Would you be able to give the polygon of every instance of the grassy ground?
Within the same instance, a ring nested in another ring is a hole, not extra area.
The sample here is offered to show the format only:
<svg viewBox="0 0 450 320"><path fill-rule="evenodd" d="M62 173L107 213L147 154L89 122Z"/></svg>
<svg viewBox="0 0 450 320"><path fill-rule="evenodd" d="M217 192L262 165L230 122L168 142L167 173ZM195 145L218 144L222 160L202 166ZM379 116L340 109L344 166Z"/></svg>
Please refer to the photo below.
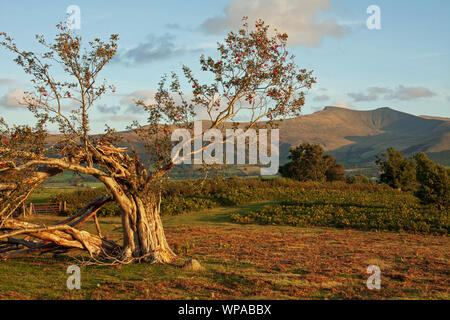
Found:
<svg viewBox="0 0 450 320"><path fill-rule="evenodd" d="M146 265L106 266L81 266L82 289L70 291L66 287L66 270L69 265L81 263L70 256L36 256L0 263L0 299L243 299L449 299L450 277L449 248L448 236L422 235L385 232L370 232L324 228L307 228L283 226L240 224L232 223L228 216L238 213L244 214L278 202L262 202L234 208L220 208L173 217L164 217L169 243L180 256L199 260L206 270L200 272L186 271L174 266ZM120 219L116 217L101 218L103 232L110 238L120 239L121 235ZM374 264L381 268L381 290L370 291L366 287L367 267ZM30 218L49 225L60 218L51 216ZM85 225L86 229L94 232L94 225L90 222Z"/></svg>
<svg viewBox="0 0 450 320"><path fill-rule="evenodd" d="M30 197L30 201L34 203L47 203L51 201L51 197L57 194L68 193L72 192L77 189L73 187L62 188L58 187L53 188L51 187L47 187L45 188L39 188L35 191L34 191Z"/></svg>

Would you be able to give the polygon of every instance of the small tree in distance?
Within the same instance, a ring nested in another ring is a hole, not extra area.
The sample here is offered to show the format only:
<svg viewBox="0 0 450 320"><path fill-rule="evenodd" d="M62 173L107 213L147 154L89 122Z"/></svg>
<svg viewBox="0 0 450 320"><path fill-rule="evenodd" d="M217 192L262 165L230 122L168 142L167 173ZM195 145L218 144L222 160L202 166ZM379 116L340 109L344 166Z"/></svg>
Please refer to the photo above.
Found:
<svg viewBox="0 0 450 320"><path fill-rule="evenodd" d="M326 179L326 180L331 182L334 181L346 181L344 165L340 164L337 164L335 159L332 158L332 162L328 167L328 168L325 173Z"/></svg>
<svg viewBox="0 0 450 320"><path fill-rule="evenodd" d="M388 184L391 188L400 189L406 191L414 189L416 184L416 171L415 164L413 159L409 159L403 156L401 152L392 147L387 149L387 153L383 153L381 157L377 157L376 163L379 167L381 171L380 182Z"/></svg>
<svg viewBox="0 0 450 320"><path fill-rule="evenodd" d="M9 126L4 120L0 121L0 240L6 247L1 257L6 258L21 256L35 252L57 252L76 249L87 250L93 258L103 257L115 262L134 262L171 263L176 257L167 242L160 216L161 191L164 176L173 168L179 155L171 156L173 144L170 140L172 131L178 128L192 129L192 122L198 114L207 114L210 120L208 129L223 129L227 122L234 121L240 116L248 116L244 131L261 124L271 127L285 117L299 115L305 100L304 90L309 89L316 81L311 72L298 67L286 49L288 34L276 32L270 36L269 27L260 20L251 29L244 17L242 28L236 33L230 32L223 43L218 44L218 58L201 56L200 64L203 71L211 75L212 83L202 84L188 67L183 68L184 76L192 87L191 95L186 95L176 73L162 78L155 96L155 104L147 105L141 100L136 103L148 112L148 122L144 125L135 122L131 127L148 155L149 163L144 163L134 149L119 148L121 136L108 126L104 135L90 135L89 116L97 101L105 94L114 92L115 88L105 83L98 84L97 79L101 71L111 60L117 51L118 35L112 35L108 43L96 38L84 47L80 36L60 25L54 43L49 43L41 36L35 37L47 50L41 54L19 50L11 37L0 32L0 45L17 55L16 62L32 79L34 91L25 94L23 104L36 116L36 126ZM52 226L43 226L21 221L11 216L17 209L41 183L53 176L68 170L93 176L105 185L111 196L105 195L93 200L75 215ZM122 211L123 244L102 238L99 227L97 235L78 229L82 223L93 216L108 202L115 202ZM49 123L57 123L60 133L55 141L49 142L46 128ZM65 80L56 80L54 66L61 66L66 75ZM26 240L14 237L18 235L27 235ZM202 137L194 135L189 143ZM207 145L192 153L206 149Z"/></svg>
<svg viewBox="0 0 450 320"><path fill-rule="evenodd" d="M352 184L371 184L373 183L370 178L366 176L363 174L358 174L350 176L347 179L347 183Z"/></svg>
<svg viewBox="0 0 450 320"><path fill-rule="evenodd" d="M428 158L424 152L416 154L415 159L417 166L417 181L419 182L419 186L415 194L424 204L435 204L442 209L450 207L450 170L441 165L435 163Z"/></svg>
<svg viewBox="0 0 450 320"><path fill-rule="evenodd" d="M280 168L280 172L283 177L287 177L301 181L345 181L345 173L344 166L336 163L336 160L330 155L324 155L324 150L322 146L317 144L303 143L302 144L290 150L290 154L288 159L292 160Z"/></svg>

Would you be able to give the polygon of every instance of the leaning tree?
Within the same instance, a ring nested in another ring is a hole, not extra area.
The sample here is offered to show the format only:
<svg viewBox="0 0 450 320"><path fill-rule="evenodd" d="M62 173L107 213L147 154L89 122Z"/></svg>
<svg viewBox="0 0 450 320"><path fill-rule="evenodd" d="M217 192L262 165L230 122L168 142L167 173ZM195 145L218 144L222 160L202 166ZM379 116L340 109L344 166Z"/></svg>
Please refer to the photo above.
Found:
<svg viewBox="0 0 450 320"><path fill-rule="evenodd" d="M118 35L112 35L108 41L96 39L83 46L82 37L60 24L54 42L47 42L42 35L35 38L45 48L41 54L20 50L10 36L0 32L1 45L16 55L15 61L31 78L33 89L25 93L20 102L33 113L36 119L35 125L10 126L0 118L0 255L4 258L18 257L35 252L61 253L71 250L87 250L91 257L120 262L134 262L171 263L176 257L167 242L160 216L161 190L166 175L180 159L191 155L181 152L171 153L174 143L170 138L175 129L193 130L192 121L202 115L209 120L202 133L210 129L219 129L245 117L244 131L262 124L271 126L282 118L299 115L305 100L304 90L309 89L315 81L310 71L299 68L286 50L287 34L272 30L260 19L253 28L244 17L242 27L237 33L230 32L223 43L218 43L218 57L200 57L200 67L209 83L202 83L188 67L183 67L183 84L175 73L161 79L152 104L139 100L135 103L146 110L148 118L145 124L134 123L130 126L135 134L134 144L124 147L121 134L107 126L104 134L92 134L89 125L91 112L100 98L115 91L114 86L98 79L103 69L113 58L117 51ZM105 185L107 193L87 204L73 216L51 226L38 225L16 216L17 210L37 187L48 179L67 170L95 177ZM119 244L102 236L96 215L103 206L114 201L120 209L123 232L123 243ZM82 229L81 224L91 218L95 220L98 232L94 235ZM47 130L50 125L57 126L60 134L50 135ZM211 141L190 152L200 152L215 142ZM202 135L191 135L187 143L192 143Z"/></svg>

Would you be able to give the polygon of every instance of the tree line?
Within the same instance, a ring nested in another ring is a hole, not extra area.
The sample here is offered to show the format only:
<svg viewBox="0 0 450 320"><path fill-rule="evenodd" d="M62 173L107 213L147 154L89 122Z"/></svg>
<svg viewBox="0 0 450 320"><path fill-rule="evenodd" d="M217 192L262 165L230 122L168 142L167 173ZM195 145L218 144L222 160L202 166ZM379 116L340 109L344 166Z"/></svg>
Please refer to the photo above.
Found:
<svg viewBox="0 0 450 320"><path fill-rule="evenodd" d="M408 158L399 151L394 148L388 148L386 153L382 153L381 157L377 157L376 163L379 167L381 172L380 178L380 182L387 184L393 188L399 189L405 191L412 191L424 204L435 204L441 208L448 208L450 205L450 169L434 162L427 157L425 153L421 152Z"/></svg>
<svg viewBox="0 0 450 320"><path fill-rule="evenodd" d="M425 204L434 204L441 208L446 208L450 206L450 169L434 162L427 157L425 153L421 152L408 158L399 151L394 148L388 148L386 152L377 157L375 162L380 170L380 176L378 182L386 184L395 189L412 192ZM288 158L291 161L281 167L279 171L282 176L294 179L300 181L316 181L320 182L329 181L346 181L350 183L370 183L370 179L362 175L351 176L346 179L344 166L337 163L333 156L329 155L324 155L324 148L318 144L302 143L302 144L290 150L290 154Z"/></svg>

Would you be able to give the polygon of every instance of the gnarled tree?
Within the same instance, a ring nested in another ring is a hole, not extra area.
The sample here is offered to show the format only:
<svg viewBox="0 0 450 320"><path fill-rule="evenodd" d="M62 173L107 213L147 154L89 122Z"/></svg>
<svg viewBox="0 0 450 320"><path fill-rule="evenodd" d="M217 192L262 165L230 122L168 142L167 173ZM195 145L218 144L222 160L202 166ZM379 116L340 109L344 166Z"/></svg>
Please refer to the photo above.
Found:
<svg viewBox="0 0 450 320"><path fill-rule="evenodd" d="M160 216L161 190L164 177L179 159L191 154L172 153L171 133L178 128L192 130L192 121L203 115L210 120L200 135L192 135L188 143L201 138L204 132L210 129L223 129L226 124L246 117L244 132L260 123L271 126L284 117L299 115L305 99L304 93L315 81L310 72L298 67L286 50L287 35L271 30L262 20L250 28L245 17L242 28L236 33L230 32L223 43L218 43L218 57L200 57L201 70L209 74L210 84L202 84L188 67L183 68L184 77L193 90L185 90L176 74L161 79L153 104L148 105L141 101L135 101L148 112L148 122L142 125L136 122L131 126L142 149L147 153L148 163L144 163L131 145L130 151L121 144L121 135L108 127L103 135L90 134L89 116L97 101L109 91L115 91L114 87L97 81L101 71L114 56L117 50L118 35L112 35L108 43L96 38L83 48L81 37L59 24L55 42L49 43L41 36L35 37L47 50L41 54L19 50L8 35L1 33L1 45L17 55L16 62L32 79L34 91L25 93L22 103L36 116L36 126L10 126L1 119L0 168L0 254L7 258L37 251L63 252L74 249L86 250L94 257L110 258L115 261L144 261L156 263L171 263L176 257L167 242ZM36 187L51 177L68 170L93 176L105 185L110 194L93 200L75 215L53 226L41 226L20 220L12 215ZM81 223L92 217L106 204L113 201L120 207L122 213L123 243L119 245L102 237L100 232L96 235L78 229ZM46 129L49 123L58 124L59 135L49 136ZM56 80L54 68L60 66L65 73L64 80ZM190 153L200 152L215 142L209 142Z"/></svg>

